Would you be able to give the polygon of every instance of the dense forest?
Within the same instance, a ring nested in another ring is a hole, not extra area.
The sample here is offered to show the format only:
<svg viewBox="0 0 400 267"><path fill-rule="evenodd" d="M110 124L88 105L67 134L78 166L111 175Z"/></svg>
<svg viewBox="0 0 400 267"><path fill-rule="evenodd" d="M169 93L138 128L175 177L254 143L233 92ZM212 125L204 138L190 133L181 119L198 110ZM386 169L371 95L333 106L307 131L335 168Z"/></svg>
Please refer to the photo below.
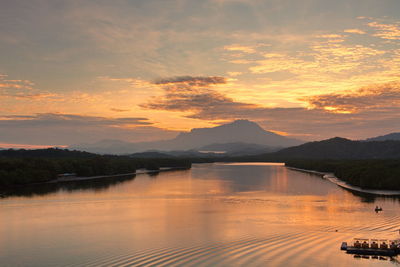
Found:
<svg viewBox="0 0 400 267"><path fill-rule="evenodd" d="M325 172L331 172L335 174L335 176L352 185L359 186L366 189L399 190L400 190L400 160L385 160L381 159L361 160L321 160L299 159L286 160L286 166L310 170Z"/></svg>
<svg viewBox="0 0 400 267"><path fill-rule="evenodd" d="M58 174L69 173L73 173L79 176L111 175L116 174L132 173L139 169L144 168L150 170L158 170L163 167L173 167L190 168L191 164L189 160L174 158L156 158L148 159L132 158L125 156L103 156L85 152L73 151L51 148L53 149L25 150L4 150L0 151L0 187L5 186L44 182L56 179Z"/></svg>

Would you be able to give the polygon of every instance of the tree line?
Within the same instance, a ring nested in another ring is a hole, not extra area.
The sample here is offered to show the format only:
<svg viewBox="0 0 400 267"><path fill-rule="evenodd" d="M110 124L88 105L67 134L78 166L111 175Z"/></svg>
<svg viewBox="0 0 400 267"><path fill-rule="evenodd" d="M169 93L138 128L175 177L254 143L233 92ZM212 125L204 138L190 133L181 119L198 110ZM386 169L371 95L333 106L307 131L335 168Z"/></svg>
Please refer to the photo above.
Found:
<svg viewBox="0 0 400 267"><path fill-rule="evenodd" d="M6 150L0 151L0 186L5 186L44 182L56 179L59 174L69 173L73 173L79 176L86 176L109 175L129 173L133 173L138 169L158 170L163 167L171 167L190 168L192 163L188 160L175 158L145 159L131 158L127 156L95 155L91 153L75 151L71 151L63 149L41 149L39 150Z"/></svg>
<svg viewBox="0 0 400 267"><path fill-rule="evenodd" d="M286 166L323 172L330 172L340 179L352 185L358 186L367 189L396 190L400 190L400 160L391 159L351 160L322 160L300 159L292 159L285 161Z"/></svg>

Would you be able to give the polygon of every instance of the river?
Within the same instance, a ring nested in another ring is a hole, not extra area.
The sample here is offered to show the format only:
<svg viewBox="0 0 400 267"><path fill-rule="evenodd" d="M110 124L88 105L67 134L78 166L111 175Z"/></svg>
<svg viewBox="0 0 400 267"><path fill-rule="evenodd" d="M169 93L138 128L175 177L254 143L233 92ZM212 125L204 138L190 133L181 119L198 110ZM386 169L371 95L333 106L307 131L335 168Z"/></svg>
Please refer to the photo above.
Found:
<svg viewBox="0 0 400 267"><path fill-rule="evenodd" d="M262 163L244 163L230 164L217 163L213 164L194 164L191 170L165 172L154 175L143 174L133 177L55 185L43 185L22 189L9 194L0 200L0 266L7 266L328 266L398 266L397 258L374 259L356 258L339 250L342 241L351 241L353 237L368 238L399 238L400 218L400 201L395 198L377 198L355 195L318 176L287 169L282 165ZM383 212L374 213L375 206L383 206Z"/></svg>

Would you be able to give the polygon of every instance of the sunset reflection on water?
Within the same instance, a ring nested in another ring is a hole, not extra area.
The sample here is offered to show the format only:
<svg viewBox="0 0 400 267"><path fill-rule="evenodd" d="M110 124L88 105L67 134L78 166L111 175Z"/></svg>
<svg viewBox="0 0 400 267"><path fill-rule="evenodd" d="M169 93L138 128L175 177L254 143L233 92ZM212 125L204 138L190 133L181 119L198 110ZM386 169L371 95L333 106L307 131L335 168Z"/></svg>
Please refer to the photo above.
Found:
<svg viewBox="0 0 400 267"><path fill-rule="evenodd" d="M340 243L356 237L377 238L398 237L399 201L395 199L372 199L356 196L319 177L286 169L283 165L258 164L208 164L194 165L191 170L160 173L156 176L141 175L116 183L97 185L92 183L86 186L63 185L40 194L27 196L21 193L0 200L0 261L6 265L44 266L63 265L107 266L112 265L201 265L205 266L260 265L278 266L323 265L333 266L362 264L375 265L393 265L393 261L355 259L339 250ZM384 211L378 214L373 211L375 205L383 206Z"/></svg>

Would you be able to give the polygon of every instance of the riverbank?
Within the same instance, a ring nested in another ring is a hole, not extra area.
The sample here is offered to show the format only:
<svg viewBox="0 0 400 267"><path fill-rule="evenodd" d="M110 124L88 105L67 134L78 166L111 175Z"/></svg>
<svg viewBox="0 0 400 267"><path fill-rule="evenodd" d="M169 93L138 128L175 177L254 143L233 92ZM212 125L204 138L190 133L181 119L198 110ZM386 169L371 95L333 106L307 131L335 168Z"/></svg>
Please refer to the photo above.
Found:
<svg viewBox="0 0 400 267"><path fill-rule="evenodd" d="M386 196L400 196L400 190L382 190L368 189L364 189L360 187L351 185L342 180L338 178L332 173L315 171L313 170L302 169L293 167L286 166L288 169L316 175L321 177L343 188L348 190L357 192L362 193L375 195Z"/></svg>
<svg viewBox="0 0 400 267"><path fill-rule="evenodd" d="M152 174L162 172L177 170L184 170L189 168L183 167L164 167L166 168L161 168L158 170L139 170L135 172L131 173L129 173L110 175L91 176L85 177L81 176L79 177L75 176L73 177L69 177L57 178L57 179L46 182L43 183L47 184L56 183L67 182L71 182L82 181L93 180L111 178L116 178L121 177L132 176L142 174ZM35 183L38 184L44 184L42 183Z"/></svg>

